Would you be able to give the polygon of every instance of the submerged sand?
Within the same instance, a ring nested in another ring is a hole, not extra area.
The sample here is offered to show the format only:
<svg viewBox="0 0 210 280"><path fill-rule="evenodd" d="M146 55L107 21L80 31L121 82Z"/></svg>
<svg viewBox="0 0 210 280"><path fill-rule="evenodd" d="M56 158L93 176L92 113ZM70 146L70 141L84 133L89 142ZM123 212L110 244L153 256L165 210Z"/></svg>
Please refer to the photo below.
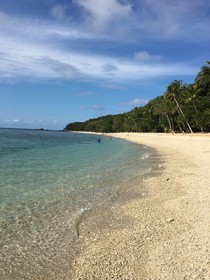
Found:
<svg viewBox="0 0 210 280"><path fill-rule="evenodd" d="M148 194L143 198L131 199L126 202L99 211L87 217L79 228L81 244L81 252L73 262L71 279L129 279L152 280L165 279L174 280L183 279L190 280L194 279L205 280L210 279L210 135L182 135L129 133L118 133L113 136L149 146L156 149L159 160L159 170L150 177L145 178L143 182ZM142 182L139 183L135 188L142 187Z"/></svg>

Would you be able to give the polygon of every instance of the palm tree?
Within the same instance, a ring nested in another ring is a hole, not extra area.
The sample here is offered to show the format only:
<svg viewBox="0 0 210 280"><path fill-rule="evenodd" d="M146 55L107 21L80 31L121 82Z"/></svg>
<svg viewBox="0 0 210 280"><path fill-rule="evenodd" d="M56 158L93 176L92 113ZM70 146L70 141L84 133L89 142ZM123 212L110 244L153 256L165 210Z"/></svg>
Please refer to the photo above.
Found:
<svg viewBox="0 0 210 280"><path fill-rule="evenodd" d="M195 111L196 115L198 115L199 111L198 112L197 104L200 93L202 93L203 89L198 87L198 85L196 84L188 84L190 85L186 86L183 92L185 97L185 102L188 103L192 103L193 107ZM204 132L202 126L200 126L201 133L202 132ZM196 122L197 126L199 126L197 119Z"/></svg>
<svg viewBox="0 0 210 280"><path fill-rule="evenodd" d="M188 103L192 103L193 106L196 113L198 113L198 110L196 105L196 101L198 98L200 90L196 84L188 84L190 85L186 86L183 92L183 93L185 97L185 102Z"/></svg>
<svg viewBox="0 0 210 280"><path fill-rule="evenodd" d="M203 88L206 90L206 94L210 89L210 61L207 61L207 65L203 66L200 71L197 75L197 76L195 80L195 81L198 86L198 87Z"/></svg>
<svg viewBox="0 0 210 280"><path fill-rule="evenodd" d="M185 115L180 105L178 100L179 100L183 92L183 88L184 88L182 81L178 80L174 80L168 87L166 93L164 95L165 100L173 100L175 103L177 107L179 113L183 118L190 132L193 133L193 131L185 116Z"/></svg>
<svg viewBox="0 0 210 280"><path fill-rule="evenodd" d="M167 120L169 127L170 132L173 133L175 132L174 126L174 122L173 118L176 112L175 108L171 101L172 100L166 100L164 97L164 102L165 100L163 107L163 112Z"/></svg>

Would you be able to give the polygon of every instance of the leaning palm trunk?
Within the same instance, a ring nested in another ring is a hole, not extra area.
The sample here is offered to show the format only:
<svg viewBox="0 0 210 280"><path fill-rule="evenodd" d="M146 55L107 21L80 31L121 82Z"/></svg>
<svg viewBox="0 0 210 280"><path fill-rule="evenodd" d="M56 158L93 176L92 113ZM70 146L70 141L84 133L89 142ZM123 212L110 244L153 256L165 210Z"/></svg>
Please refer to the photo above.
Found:
<svg viewBox="0 0 210 280"><path fill-rule="evenodd" d="M165 115L167 119L169 125L170 131L172 134L174 131L173 126L171 121L170 120L170 119L167 113L165 113Z"/></svg>
<svg viewBox="0 0 210 280"><path fill-rule="evenodd" d="M198 113L198 110L194 101L192 99L192 103L196 113ZM203 128L204 127L200 126L200 129L202 133L204 132ZM198 126L199 126L198 122L196 122Z"/></svg>
<svg viewBox="0 0 210 280"><path fill-rule="evenodd" d="M179 111L183 117L191 133L193 133L193 131L191 127L187 121L185 116L178 102L174 96L174 100L177 106Z"/></svg>

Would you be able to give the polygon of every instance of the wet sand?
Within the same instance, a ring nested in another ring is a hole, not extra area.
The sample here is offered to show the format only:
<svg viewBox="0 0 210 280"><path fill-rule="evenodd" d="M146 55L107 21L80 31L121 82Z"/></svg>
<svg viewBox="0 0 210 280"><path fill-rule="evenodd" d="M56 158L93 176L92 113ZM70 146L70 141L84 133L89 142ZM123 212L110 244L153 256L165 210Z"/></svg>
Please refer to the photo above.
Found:
<svg viewBox="0 0 210 280"><path fill-rule="evenodd" d="M127 188L127 193L121 194L131 197L123 202L115 203L109 207L102 208L98 211L87 215L79 226L80 252L73 262L71 279L129 279L152 280L164 279L173 280L183 279L190 280L194 279L205 280L210 279L210 135L186 135L126 133L109 134L109 135L149 146L156 149L159 165L153 176L144 178L143 182L136 182L136 190L141 189L143 183L146 190L144 198L140 195L134 200L131 195L135 190Z"/></svg>

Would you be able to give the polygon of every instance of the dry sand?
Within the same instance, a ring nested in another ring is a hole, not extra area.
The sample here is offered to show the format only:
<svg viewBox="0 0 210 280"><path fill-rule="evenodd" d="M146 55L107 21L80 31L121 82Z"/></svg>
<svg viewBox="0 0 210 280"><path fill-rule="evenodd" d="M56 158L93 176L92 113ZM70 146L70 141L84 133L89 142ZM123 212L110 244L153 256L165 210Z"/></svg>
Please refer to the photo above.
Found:
<svg viewBox="0 0 210 280"><path fill-rule="evenodd" d="M119 133L112 136L147 145L156 149L160 161L159 170L154 176L145 179L144 184L147 190L147 196L142 199L131 199L127 201L109 209L103 209L86 219L80 226L81 252L74 261L72 269L72 279L126 279L153 280L163 279L176 280L181 279L192 280L196 279L203 280L210 280L210 135L175 135L163 134Z"/></svg>

